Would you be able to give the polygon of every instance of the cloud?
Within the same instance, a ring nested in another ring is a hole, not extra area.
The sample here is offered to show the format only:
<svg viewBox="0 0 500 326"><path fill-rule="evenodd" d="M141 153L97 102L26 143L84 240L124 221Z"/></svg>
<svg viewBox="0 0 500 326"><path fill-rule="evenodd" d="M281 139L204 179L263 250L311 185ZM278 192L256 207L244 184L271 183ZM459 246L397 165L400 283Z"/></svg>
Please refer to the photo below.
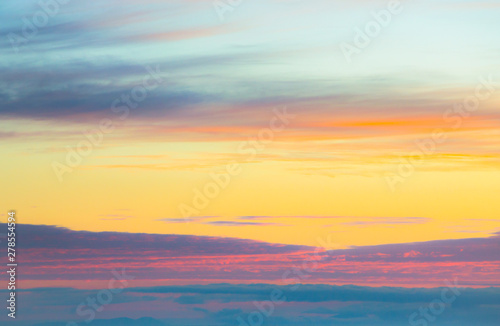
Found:
<svg viewBox="0 0 500 326"><path fill-rule="evenodd" d="M205 302L206 301L202 298L198 296L188 296L184 295L175 299L174 302L176 302L180 304L201 304Z"/></svg>
<svg viewBox="0 0 500 326"><path fill-rule="evenodd" d="M206 224L210 225L229 226L286 226L285 224L275 223L269 223L249 222L228 221L210 221L203 223Z"/></svg>
<svg viewBox="0 0 500 326"><path fill-rule="evenodd" d="M163 322L154 318L146 317L136 319L126 318L99 319L92 320L92 325L99 326L168 326ZM49 322L44 322L40 323L32 324L32 326L67 326L67 322L62 322L53 321Z"/></svg>
<svg viewBox="0 0 500 326"><path fill-rule="evenodd" d="M358 226L366 226L380 225L415 224L423 224L431 221L431 218L419 217L379 217L381 218L375 217L368 218L361 218L357 221L341 223L345 225Z"/></svg>
<svg viewBox="0 0 500 326"><path fill-rule="evenodd" d="M294 252L308 247L292 245L278 245L255 241L232 238L223 238L183 235L144 234L132 233L75 231L66 228L43 225L37 225L21 224L18 229L19 234L27 239L19 247L25 249L57 248L74 249L96 249L101 250L112 249L133 250L138 247L142 250L157 250L168 251L177 255L183 255L226 254L266 254Z"/></svg>
<svg viewBox="0 0 500 326"><path fill-rule="evenodd" d="M239 325L239 318L246 320L251 313L258 310L256 305L265 305L274 290L282 294L283 302L275 305L272 313L264 319L270 324L300 326L306 320L313 325L351 325L355 326L382 325L398 325L407 324L409 316L423 307L428 307L434 300L440 300L443 291L449 291L444 287L432 288L364 287L351 285L337 286L318 284L303 284L298 287L264 284L235 285L225 284L129 288L113 297L112 309L104 309L93 322L97 325L205 325L210 324ZM18 322L20 326L47 325L59 325L62 321L79 320L73 309L88 296L95 296L98 290L56 289L47 288L18 292L19 298L25 305L42 308L26 310ZM451 293L459 293L453 302L445 306L445 311L432 324L439 326L458 324L493 326L498 322L500 304L498 300L500 288L460 288ZM0 290L0 296L7 295L6 290ZM40 324L34 324L32 320L36 320ZM53 314L44 314L50 310Z"/></svg>
<svg viewBox="0 0 500 326"><path fill-rule="evenodd" d="M129 275L140 276L142 282L153 285L169 283L207 283L221 281L232 283L263 282L267 283L292 282L296 276L284 273L298 268L314 268L303 281L318 283L372 285L370 284L417 286L436 286L442 284L442 280L453 275L459 277L462 285L493 286L500 284L498 256L500 237L463 239L357 247L327 251L323 248L265 243L244 239L175 235L74 231L64 228L50 226L21 224L18 228L18 236L24 240L18 245L23 254L23 284L27 287L50 286L98 286L107 280L113 269L124 267Z"/></svg>

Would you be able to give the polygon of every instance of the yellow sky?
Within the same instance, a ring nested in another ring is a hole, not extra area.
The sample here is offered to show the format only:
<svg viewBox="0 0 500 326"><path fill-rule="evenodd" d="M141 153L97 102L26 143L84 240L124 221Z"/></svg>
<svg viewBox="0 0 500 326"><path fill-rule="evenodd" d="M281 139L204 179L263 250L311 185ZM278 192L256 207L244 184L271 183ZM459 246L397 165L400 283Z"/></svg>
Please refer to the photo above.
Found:
<svg viewBox="0 0 500 326"><path fill-rule="evenodd" d="M177 143L159 144L143 143L97 148L59 182L52 168L53 161L64 162L65 150L48 150L36 152L34 148L60 148L51 143L19 143L15 146L2 146L3 185L0 194L9 209L17 210L19 223L59 225L78 230L187 234L247 238L277 243L318 245L318 238L330 235L333 242L339 247L458 238L485 237L499 230L500 208L498 201L500 193L500 172L476 157L459 163L447 157L432 154L392 191L386 180L387 173L394 173L400 167L396 158L374 159L372 154L353 162L345 157L309 160L296 158L284 160L274 157L288 144L276 142L250 160L243 156L231 155L231 148L237 148L238 143ZM242 170L239 174L231 177L229 185L218 193L203 209L198 209L194 217L204 217L185 223L174 220L183 217L178 208L182 203L193 207L194 189L201 189L211 182L210 173L222 174L227 164L238 161ZM241 216L262 216L243 220ZM248 223L243 225L227 225L231 223Z"/></svg>

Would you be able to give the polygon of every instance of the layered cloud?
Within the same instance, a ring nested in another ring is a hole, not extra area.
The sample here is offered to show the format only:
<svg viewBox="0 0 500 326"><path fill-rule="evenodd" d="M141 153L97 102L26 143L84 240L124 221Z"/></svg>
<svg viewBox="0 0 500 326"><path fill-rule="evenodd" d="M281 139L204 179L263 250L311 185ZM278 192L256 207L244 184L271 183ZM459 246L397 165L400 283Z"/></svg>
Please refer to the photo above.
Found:
<svg viewBox="0 0 500 326"><path fill-rule="evenodd" d="M383 245L337 250L329 250L330 239L323 239L324 248L272 244L240 239L174 235L162 235L107 232L97 233L71 230L49 226L19 225L19 237L23 239L19 244L19 255L23 257L23 283L25 287L49 286L72 286L95 287L103 284L112 270L124 268L137 278L131 283L138 285L188 284L222 282L239 283L259 282L285 284L300 282L309 283L421 286L439 286L445 278L458 277L464 286L496 286L500 284L498 251L500 244L500 237L437 241L418 243Z"/></svg>
<svg viewBox="0 0 500 326"><path fill-rule="evenodd" d="M460 283L460 279L445 281L440 288L422 289L411 289L392 287L376 287L309 285L290 286L255 284L251 285L235 285L223 284L135 288L127 287L121 292L113 295L112 299L99 311L95 311L93 325L147 326L174 325L241 325L252 320L281 325L302 325L306 322L316 325L354 325L358 326L415 324L432 321L433 325L470 324L485 326L497 325L500 307L498 302L499 288L474 289L454 286ZM78 314L77 306L83 305L80 311L91 311L87 298L95 298L100 290L86 290L46 288L21 291L19 294L25 304L33 308L24 312L16 323L22 326L64 325L70 321L85 324L88 314ZM444 292L446 298L454 299L445 305L442 300ZM273 302L271 298L280 299ZM116 318L118 314L123 317Z"/></svg>
<svg viewBox="0 0 500 326"><path fill-rule="evenodd" d="M15 52L8 36L14 34L22 36L27 24L41 8L35 0L4 6L5 31L1 41L0 88L0 116L3 120L0 141L38 142L37 151L53 148L61 152L75 140L80 141L83 132L97 128L102 118L113 119L116 129L105 139L108 147L171 142L204 143L210 146L245 140L267 127L274 108L286 105L297 118L276 139L273 155L259 157L255 162L279 162L295 173L331 176L340 174L379 175L389 166L398 164L399 158L409 159L416 139L429 138L437 128L447 132L447 140L430 155L421 170L440 171L452 169L462 171L497 171L499 159L497 152L499 117L496 96L481 102L480 108L465 116L459 128L453 128L459 117L454 106L473 93L482 80L491 88L499 88L496 75L488 76L496 62L479 51L456 62L448 59L460 53L463 38L477 42L479 47L498 51L490 42L494 35L477 24L471 25L471 31L449 40L453 47L436 40L436 33L415 22L421 12L428 12L429 6L450 15L439 24L453 24L459 33L462 26L454 20L456 14L433 3L425 3L405 12L410 18L395 21L402 31L388 36L387 42L377 55L364 57L359 65L347 66L337 46L351 38L363 15L345 15L345 11L382 9L387 4L364 1L356 6L337 1L308 3L295 1L249 2L231 12L239 19L220 21L212 3L200 1L149 1L145 8L138 9L134 2L120 3L108 0L98 4L67 3ZM86 169L127 169L160 170L193 168L193 164L172 164L173 157L168 163L109 162L105 161L82 167ZM160 70L157 77L163 81L139 103L127 104L125 99L149 74L147 67ZM130 106L126 119L112 108L118 99L120 107ZM424 63L420 62L418 53L432 50L433 55ZM412 37L408 30L419 30L423 35ZM464 66L475 74L458 74ZM484 10L485 19L490 19L490 13Z"/></svg>

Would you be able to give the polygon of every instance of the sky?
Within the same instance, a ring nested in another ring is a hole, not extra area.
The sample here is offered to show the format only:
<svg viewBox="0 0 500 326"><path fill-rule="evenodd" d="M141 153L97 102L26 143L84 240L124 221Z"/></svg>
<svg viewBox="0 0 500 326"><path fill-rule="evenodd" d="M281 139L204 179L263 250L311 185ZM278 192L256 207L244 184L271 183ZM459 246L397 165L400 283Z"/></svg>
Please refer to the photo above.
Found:
<svg viewBox="0 0 500 326"><path fill-rule="evenodd" d="M132 315L122 303L94 320L126 317L133 325L198 323L192 320L162 315L162 303L168 302L168 313L178 316L193 308L193 319L232 324L241 313L250 313L249 302L232 297L232 291L258 284L261 288L290 286L281 276L307 261L318 262L313 272L298 280L317 292L331 287L358 286L368 297L372 287L386 286L406 297L415 291L434 291L456 277L478 301L466 315L482 315L481 325L491 325L498 307L488 302L488 291L499 291L500 179L500 75L499 2L491 0L353 1L300 0L182 1L172 0L116 1L24 0L0 3L0 175L2 179L0 223L7 223L7 212L15 209L20 237L19 246L25 265L20 287L31 295L57 288L65 296L77 299L106 286L113 270L127 268L134 276L121 300L156 302L150 313L143 305ZM368 310L360 313L357 298L348 304L332 299L335 305L314 303L297 310L293 300L267 321L279 325L307 323L348 322L353 325L401 325L388 310L405 314L421 304L384 301L385 289L377 301L370 301ZM158 299L164 286L217 287L227 283L228 298L203 298L181 307L175 294ZM49 304L69 312L56 321L45 315L34 297L26 324L64 322L74 314L56 295ZM466 319L452 304L454 312L443 325Z"/></svg>

